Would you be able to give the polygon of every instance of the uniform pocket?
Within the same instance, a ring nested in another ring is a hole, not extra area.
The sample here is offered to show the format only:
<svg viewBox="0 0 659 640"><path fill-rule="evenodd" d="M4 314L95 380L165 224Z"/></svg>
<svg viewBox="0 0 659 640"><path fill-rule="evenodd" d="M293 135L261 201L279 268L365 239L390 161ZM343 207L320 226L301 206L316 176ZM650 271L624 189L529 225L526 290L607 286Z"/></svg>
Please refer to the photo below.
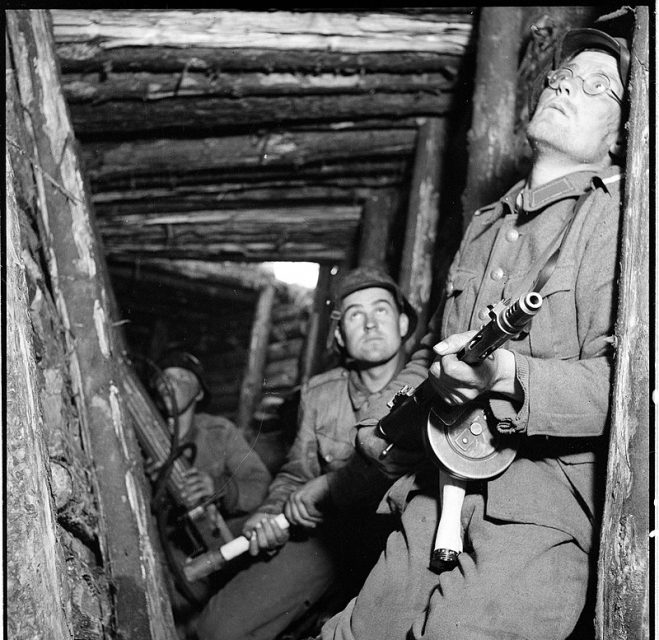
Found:
<svg viewBox="0 0 659 640"><path fill-rule="evenodd" d="M343 437L339 434L334 433L332 430L321 429L317 431L319 455L321 459L320 464L330 470L342 467L348 460L354 452L354 433L351 441L347 435ZM355 433L357 431L351 430Z"/></svg>
<svg viewBox="0 0 659 640"><path fill-rule="evenodd" d="M535 357L556 358L567 360L578 359L580 350L577 331L577 315L575 293L575 265L568 264L556 267L553 273L540 292L543 298L542 308L533 319L529 337L531 353Z"/></svg>

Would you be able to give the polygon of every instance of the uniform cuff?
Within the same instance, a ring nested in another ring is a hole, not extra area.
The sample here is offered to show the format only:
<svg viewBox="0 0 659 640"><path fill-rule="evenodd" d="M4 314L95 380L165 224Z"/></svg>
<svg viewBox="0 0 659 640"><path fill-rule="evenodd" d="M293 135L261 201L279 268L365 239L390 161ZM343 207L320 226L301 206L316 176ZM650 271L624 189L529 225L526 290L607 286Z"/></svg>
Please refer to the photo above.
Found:
<svg viewBox="0 0 659 640"><path fill-rule="evenodd" d="M520 407L520 402L498 396L489 398L489 407L495 419L497 431L501 433L519 433L526 432L528 424L529 408L529 396L528 392L529 380L529 366L528 361L525 357L513 352L515 359L515 376L523 394L523 399Z"/></svg>

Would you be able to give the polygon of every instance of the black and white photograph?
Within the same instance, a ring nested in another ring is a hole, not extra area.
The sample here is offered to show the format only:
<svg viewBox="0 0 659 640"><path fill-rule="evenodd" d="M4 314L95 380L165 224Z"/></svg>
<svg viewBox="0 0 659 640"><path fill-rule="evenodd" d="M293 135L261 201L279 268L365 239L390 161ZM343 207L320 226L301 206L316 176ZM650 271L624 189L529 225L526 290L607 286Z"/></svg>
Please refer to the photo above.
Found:
<svg viewBox="0 0 659 640"><path fill-rule="evenodd" d="M651 4L220 8L31 8L11 1L4 11L6 76L4 241L2 251L3 552L3 637L9 640L652 640L656 631L656 238L656 7Z"/></svg>

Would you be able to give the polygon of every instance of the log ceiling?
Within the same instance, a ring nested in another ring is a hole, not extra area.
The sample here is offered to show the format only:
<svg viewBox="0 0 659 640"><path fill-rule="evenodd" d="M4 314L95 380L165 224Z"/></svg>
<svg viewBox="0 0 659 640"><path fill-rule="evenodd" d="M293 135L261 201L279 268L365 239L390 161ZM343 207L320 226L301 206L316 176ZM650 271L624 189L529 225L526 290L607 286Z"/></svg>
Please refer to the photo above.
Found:
<svg viewBox="0 0 659 640"><path fill-rule="evenodd" d="M374 11L102 10L51 10L56 51L60 65L64 95L69 108L123 324L132 350L155 360L167 348L181 345L204 357L213 391L213 410L234 417L247 429L250 411L266 415L247 379L264 380L263 393L285 395L320 366L327 332L326 299L333 266L348 267L360 263L386 263L394 275L401 271L411 193L426 184L415 167L427 146L454 149L449 166L459 178L445 180L448 202L458 201L460 183L473 61L474 10L458 7ZM321 263L321 277L315 301L278 289L271 311L271 329L256 326L268 283L260 280L254 263L271 261L304 261ZM255 337L269 330L269 344L262 371L250 365ZM435 141L419 131L448 131Z"/></svg>
<svg viewBox="0 0 659 640"><path fill-rule="evenodd" d="M272 260L303 260L327 263L355 263L359 246L363 204L392 188L399 193L399 215L405 216L418 127L425 117L449 116L456 108L454 97L462 82L461 68L471 51L474 11L464 7L347 12L313 11L51 10L64 90L89 180L96 216L110 262L150 258L265 261Z"/></svg>

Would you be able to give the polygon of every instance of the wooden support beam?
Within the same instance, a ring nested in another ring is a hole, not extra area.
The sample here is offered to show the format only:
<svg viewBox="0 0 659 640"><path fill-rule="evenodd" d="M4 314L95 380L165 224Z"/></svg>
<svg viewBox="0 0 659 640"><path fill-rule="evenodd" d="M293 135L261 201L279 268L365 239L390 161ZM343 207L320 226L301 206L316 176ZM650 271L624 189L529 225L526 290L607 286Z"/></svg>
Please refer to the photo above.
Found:
<svg viewBox="0 0 659 640"><path fill-rule="evenodd" d="M434 118L428 120L420 126L410 196L406 232L400 271L399 283L408 300L417 311L419 318L416 334L417 340L425 333L428 316L428 306L433 276L433 259L439 214L439 195L446 130L446 121Z"/></svg>
<svg viewBox="0 0 659 640"><path fill-rule="evenodd" d="M649 53L650 18L648 6L637 6L629 88L631 98L623 228L619 307L616 328L617 350L605 502L598 568L599 574L595 626L597 640L632 638L647 640L651 637L650 577L651 571L649 548L651 495L648 480L651 476L649 455L652 429L649 419L651 386L650 369L650 323L648 311L651 307L649 287L650 170L648 151L655 133L649 120L650 62Z"/></svg>
<svg viewBox="0 0 659 640"><path fill-rule="evenodd" d="M386 271L387 252L391 227L399 205L399 198L398 191L390 189L388 190L373 190L368 198L364 199L360 241L358 252L358 265L363 266L384 268Z"/></svg>
<svg viewBox="0 0 659 640"><path fill-rule="evenodd" d="M468 44L472 18L462 12L456 17L439 14L410 15L378 12L326 12L207 10L139 11L113 10L52 10L56 42L83 43L103 49L153 46L186 47L192 46L234 50L253 49L255 43L267 50L337 51L348 53L392 51L403 52L428 52L460 55Z"/></svg>
<svg viewBox="0 0 659 640"><path fill-rule="evenodd" d="M263 168L273 166L295 168L315 163L409 155L413 151L416 134L414 130L393 128L344 131L301 132L267 132L261 135L242 135L188 139L133 140L119 143L99 143L81 146L87 174L93 184L117 179L148 174L173 175L246 167Z"/></svg>
<svg viewBox="0 0 659 640"><path fill-rule="evenodd" d="M360 159L356 161L346 160L328 163L323 162L295 167L288 166L228 167L217 170L197 171L193 173L151 173L144 175L130 175L122 174L117 177L93 182L92 187L97 198L101 193L110 192L127 199L140 197L148 199L150 191L160 197L172 191L186 193L197 190L201 193L222 193L224 189L230 190L235 186L251 184L252 186L265 185L281 186L288 182L293 186L330 186L350 188L360 186L377 188L403 182L408 166L408 157L393 157L372 160Z"/></svg>
<svg viewBox="0 0 659 640"><path fill-rule="evenodd" d="M469 152L466 187L463 197L463 213L466 225L477 208L501 196L517 177L514 154L515 146L514 130L516 118L515 107L517 79L517 64L521 49L521 28L523 17L523 7L493 7L482 7L479 23L475 86L473 104L472 127L468 134Z"/></svg>
<svg viewBox="0 0 659 640"><path fill-rule="evenodd" d="M277 207L288 206L298 207L311 201L320 202L332 202L344 204L367 199L376 188L393 186L394 180L374 180L372 185L364 185L357 179L343 186L306 185L300 180L293 179L289 182L282 182L274 186L262 186L258 184L209 185L196 188L143 190L127 192L102 192L92 197L96 214L100 218L113 215L127 215L131 213L138 213L207 210L212 209L219 204L234 206L239 202L249 207L257 207L267 203Z"/></svg>
<svg viewBox="0 0 659 640"><path fill-rule="evenodd" d="M240 209L144 215L136 214L99 220L99 226L107 255L115 258L132 256L164 257L184 259L265 261L274 260L330 260L345 256L353 248L361 214L361 206L335 206Z"/></svg>
<svg viewBox="0 0 659 640"><path fill-rule="evenodd" d="M304 74L298 73L255 73L243 72L231 73L221 72L211 75L206 72L191 72L184 73L160 73L130 72L105 74L68 74L63 77L64 95L70 105L89 103L96 105L103 103L128 100L142 102L156 101L177 98L192 100L206 97L295 96L315 96L319 98L332 94L349 95L384 93L448 92L453 89L455 78L448 72L398 74L390 73L354 73L350 74L322 73Z"/></svg>
<svg viewBox="0 0 659 640"><path fill-rule="evenodd" d="M40 397L32 327L30 323L25 267L20 254L19 224L11 158L6 153L6 232L7 236L5 320L7 324L5 360L6 374L5 396L7 421L2 430L6 464L5 470L6 494L5 509L6 525L4 542L6 551L4 569L7 589L5 629L8 636L26 638L71 637L65 611L71 598L66 589L66 561L55 537L56 525L55 505L51 494L47 450Z"/></svg>
<svg viewBox="0 0 659 640"><path fill-rule="evenodd" d="M439 116L450 112L452 106L452 92L429 93L419 91L407 94L379 93L375 95L326 95L321 101L315 96L296 96L206 97L193 100L178 97L164 100L136 103L133 99L99 104L71 104L70 109L74 128L78 136L114 136L128 138L138 135L187 134L197 136L222 129L229 131L238 127L286 126L292 123L316 122L384 117L397 118L416 116Z"/></svg>
<svg viewBox="0 0 659 640"><path fill-rule="evenodd" d="M60 86L50 26L46 12L39 10L6 11L8 36L25 119L24 125L29 134L31 147L22 150L33 162L42 240L53 293L66 335L70 358L70 371L85 449L95 463L92 481L99 506L102 525L99 538L103 567L113 585L115 632L118 636L149 639L174 639L175 633L163 576L150 539L148 501L139 450L115 381L117 371L113 354L114 345L102 255L96 242L94 224L77 154L73 142L74 138Z"/></svg>
<svg viewBox="0 0 659 640"><path fill-rule="evenodd" d="M331 266L326 264L321 264L319 268L319 274L314 296L313 305L308 324L301 369L300 383L304 384L314 375L320 372L326 349L327 336L329 325L329 298L330 292Z"/></svg>
<svg viewBox="0 0 659 640"><path fill-rule="evenodd" d="M262 289L256 308L250 343L248 360L240 392L240 401L238 413L238 426L245 434L248 441L252 442L254 435L252 425L252 417L260 399L264 382L264 373L270 334L272 308L275 296L275 284L269 284Z"/></svg>
<svg viewBox="0 0 659 640"><path fill-rule="evenodd" d="M456 76L460 63L461 55L430 52L404 52L350 53L327 50L282 50L275 52L260 48L238 49L229 50L206 47L175 48L166 46L102 48L92 43L75 43L63 42L57 44L57 54L64 74L74 74L100 73L105 76L111 73L142 72L158 74L167 73L290 73L334 73L338 74L375 73L409 74L418 73L441 73L450 78Z"/></svg>

